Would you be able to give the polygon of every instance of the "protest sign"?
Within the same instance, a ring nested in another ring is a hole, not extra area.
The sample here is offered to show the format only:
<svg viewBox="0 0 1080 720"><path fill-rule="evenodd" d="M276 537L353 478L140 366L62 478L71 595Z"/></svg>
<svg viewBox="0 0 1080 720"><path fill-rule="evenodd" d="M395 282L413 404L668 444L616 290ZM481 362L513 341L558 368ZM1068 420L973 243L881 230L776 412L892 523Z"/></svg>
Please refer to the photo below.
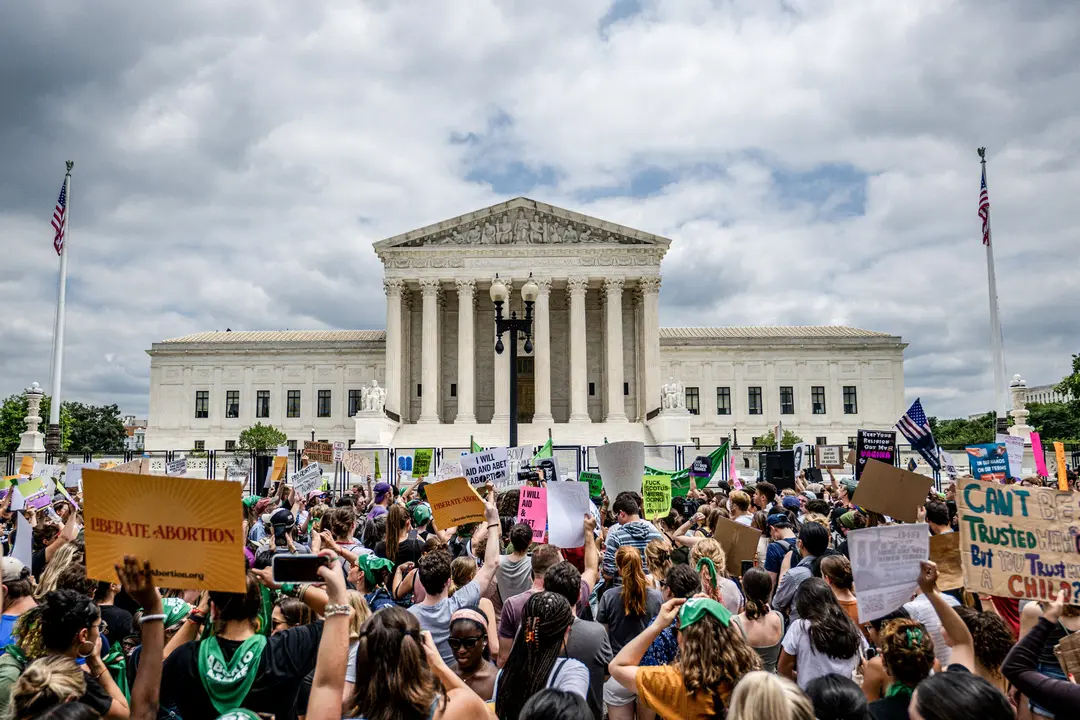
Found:
<svg viewBox="0 0 1080 720"><path fill-rule="evenodd" d="M20 512L16 512L16 534L14 547L12 549L11 556L21 561L28 568L32 567L33 559L33 546L32 541L34 529L30 525L24 514ZM14 506L10 509L15 510Z"/></svg>
<svg viewBox="0 0 1080 720"><path fill-rule="evenodd" d="M665 516L671 511L672 489L670 476L662 475L648 475L643 478L641 493L643 499L645 519L652 520L661 516Z"/></svg>
<svg viewBox="0 0 1080 720"><path fill-rule="evenodd" d="M955 482L958 476L958 472L951 454L939 448L939 456L941 464L941 468L951 482Z"/></svg>
<svg viewBox="0 0 1080 720"><path fill-rule="evenodd" d="M1080 564L1076 560L1076 539L1080 534L1077 510L1080 505L1080 494L1051 488L995 484L970 479L958 481L956 496L960 527L965 589L994 596L1046 601L1053 601L1061 588L1067 591L1066 603L1080 604Z"/></svg>
<svg viewBox="0 0 1080 720"><path fill-rule="evenodd" d="M175 476L182 476L187 474L187 461L186 457L181 457L176 459L166 462L166 475Z"/></svg>
<svg viewBox="0 0 1080 720"><path fill-rule="evenodd" d="M844 469L844 447L839 445L822 445L816 447L816 466L823 469Z"/></svg>
<svg viewBox="0 0 1080 720"><path fill-rule="evenodd" d="M80 463L73 463L69 462L66 467L64 478L64 485L69 488L79 488L82 477L82 473L84 469L99 469L100 462Z"/></svg>
<svg viewBox="0 0 1080 720"><path fill-rule="evenodd" d="M855 453L855 475L856 481L860 481L868 460L875 460L888 465L894 465L896 454L896 431L859 430L857 432L857 439Z"/></svg>
<svg viewBox="0 0 1080 720"><path fill-rule="evenodd" d="M18 474L20 475L29 476L33 471L35 461L33 457L28 455L22 457Z"/></svg>
<svg viewBox="0 0 1080 720"><path fill-rule="evenodd" d="M444 461L439 466L436 476L436 481L444 480L449 478L460 477L464 475L460 462L452 461Z"/></svg>
<svg viewBox="0 0 1080 720"><path fill-rule="evenodd" d="M545 488L539 487L522 487L519 492L519 505L517 522L527 524L532 528L533 536L533 542L542 543L545 535L547 519L547 501Z"/></svg>
<svg viewBox="0 0 1080 720"><path fill-rule="evenodd" d="M275 456L278 457L288 457L290 453L289 451L289 447L287 444L277 446Z"/></svg>
<svg viewBox="0 0 1080 720"><path fill-rule="evenodd" d="M441 529L445 529L473 522L479 522L484 520L485 505L482 499L464 477L458 477L445 480L437 483L425 485L425 490L436 526Z"/></svg>
<svg viewBox="0 0 1080 720"><path fill-rule="evenodd" d="M322 485L322 469L318 462L311 462L310 464L289 476L288 484L292 486L295 492L306 501L309 493L320 489Z"/></svg>
<svg viewBox="0 0 1080 720"><path fill-rule="evenodd" d="M508 453L506 447L493 447L480 452L461 456L460 461L463 475L473 487L481 487L490 482L496 487L507 482L508 466Z"/></svg>
<svg viewBox="0 0 1080 720"><path fill-rule="evenodd" d="M923 523L873 527L849 531L847 537L858 604L859 622L864 623L885 616L910 600L917 587L921 561L929 559L929 527Z"/></svg>
<svg viewBox="0 0 1080 720"><path fill-rule="evenodd" d="M968 456L971 473L975 478L983 481L1002 482L1011 477L1006 445L997 443L985 443L965 447Z"/></svg>
<svg viewBox="0 0 1080 720"><path fill-rule="evenodd" d="M18 486L13 486L10 491L11 497L9 508L10 511L15 512L21 511L25 508L26 504L25 498L20 491Z"/></svg>
<svg viewBox="0 0 1080 720"><path fill-rule="evenodd" d="M344 453L342 459L343 465L347 472L364 477L371 475L371 464L367 455L357 451L350 450Z"/></svg>
<svg viewBox="0 0 1080 720"><path fill-rule="evenodd" d="M997 432L995 439L998 444L1003 444L1006 446L1010 477L1020 479L1023 475L1023 468L1022 468L1025 445L1024 438Z"/></svg>
<svg viewBox="0 0 1080 720"><path fill-rule="evenodd" d="M317 441L304 441L303 454L307 455L310 461L329 465L334 462L334 449L332 443Z"/></svg>
<svg viewBox="0 0 1080 720"><path fill-rule="evenodd" d="M928 491L933 483L933 478L888 465L871 458L866 464L863 475L854 498L855 503L862 509L880 513L913 524L917 519L917 509L925 503Z"/></svg>
<svg viewBox="0 0 1080 720"><path fill-rule="evenodd" d="M558 482L564 480L558 468L558 458L553 455L549 457L534 457L531 461L532 465L540 475L541 481L552 482Z"/></svg>
<svg viewBox="0 0 1080 720"><path fill-rule="evenodd" d="M150 458L140 457L124 463L107 466L103 463L99 469L106 470L113 472L132 474L151 474L150 469ZM186 471L186 463L185 465L185 473Z"/></svg>
<svg viewBox="0 0 1080 720"><path fill-rule="evenodd" d="M937 565L938 573L937 588L943 591L962 588L964 584L960 548L960 533L950 532L932 536L930 542L929 559Z"/></svg>
<svg viewBox="0 0 1080 720"><path fill-rule="evenodd" d="M333 450L333 463L341 462L343 458L345 450L345 443L341 441L336 441L332 444Z"/></svg>
<svg viewBox="0 0 1080 720"><path fill-rule="evenodd" d="M601 476L608 495L613 499L622 491L640 492L644 473L644 443L629 441L621 441L597 446L595 452Z"/></svg>
<svg viewBox="0 0 1080 720"><path fill-rule="evenodd" d="M712 476L711 461L710 456L699 456L694 459L690 469L690 476L695 478L702 477L708 478Z"/></svg>
<svg viewBox="0 0 1080 720"><path fill-rule="evenodd" d="M578 481L588 483L589 487L588 495L591 497L600 498L603 490L602 476L599 473L584 471L578 474Z"/></svg>
<svg viewBox="0 0 1080 720"><path fill-rule="evenodd" d="M226 480L237 482L246 482L250 474L250 460L239 456L235 456L230 458L226 467L225 474Z"/></svg>
<svg viewBox="0 0 1080 720"><path fill-rule="evenodd" d="M724 549L726 560L726 567L728 574L733 577L742 577L742 561L755 561L759 539L763 536L760 531L720 516L717 520L716 528L713 536Z"/></svg>
<svg viewBox="0 0 1080 720"><path fill-rule="evenodd" d="M422 478L431 474L431 469L433 461L434 451L432 448L419 448L414 451L411 477L416 478Z"/></svg>
<svg viewBox="0 0 1080 720"><path fill-rule="evenodd" d="M1041 442L1041 438L1038 432L1031 432L1030 436L1035 465L1036 474L1041 477L1049 477L1049 475L1045 461L1044 449Z"/></svg>
<svg viewBox="0 0 1080 720"><path fill-rule="evenodd" d="M548 540L550 544L563 548L575 548L584 546L584 534L583 523L585 515L591 512L587 486L581 482L560 482L548 484L547 492Z"/></svg>
<svg viewBox="0 0 1080 720"><path fill-rule="evenodd" d="M156 586L182 589L201 589L243 593L246 585L240 484L191 479L84 470L84 506L87 577L103 581L116 582L115 566L122 564L124 555L133 555L151 564Z"/></svg>
<svg viewBox="0 0 1080 720"><path fill-rule="evenodd" d="M535 450L535 445L523 445L519 446L507 448L507 453L508 467L506 476L501 485L496 485L497 489L510 489L516 487L520 487L520 482L518 482L518 472L522 466L531 464ZM478 452L482 452L481 448Z"/></svg>
<svg viewBox="0 0 1080 720"><path fill-rule="evenodd" d="M1067 475L1067 467L1063 443L1055 441L1054 443L1056 466L1057 464L1058 489L1064 492L1068 491L1069 487Z"/></svg>
<svg viewBox="0 0 1080 720"><path fill-rule="evenodd" d="M280 481L284 479L287 472L288 460L287 456L278 455L274 458L270 473L270 481L271 483Z"/></svg>
<svg viewBox="0 0 1080 720"><path fill-rule="evenodd" d="M810 466L810 459L813 445L807 443L796 444L793 448L794 456L794 473L797 475L802 471L806 469Z"/></svg>

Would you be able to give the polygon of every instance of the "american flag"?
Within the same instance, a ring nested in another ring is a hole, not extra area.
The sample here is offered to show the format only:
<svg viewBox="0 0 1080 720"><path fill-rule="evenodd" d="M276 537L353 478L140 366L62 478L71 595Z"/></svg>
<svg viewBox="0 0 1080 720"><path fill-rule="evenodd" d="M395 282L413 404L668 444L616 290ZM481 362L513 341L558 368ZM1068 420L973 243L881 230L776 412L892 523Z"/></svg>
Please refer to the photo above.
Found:
<svg viewBox="0 0 1080 720"><path fill-rule="evenodd" d="M979 199L978 214L982 221L982 241L984 245L989 246L991 241L989 216L990 206L986 182L985 164L982 171L980 194Z"/></svg>
<svg viewBox="0 0 1080 720"><path fill-rule="evenodd" d="M934 470L940 470L940 462L937 445L934 439L926 416L921 404L921 399L916 399L912 405L896 424L897 428L914 449L919 452Z"/></svg>
<svg viewBox="0 0 1080 720"><path fill-rule="evenodd" d="M62 187L53 213L52 224L55 230L55 234L53 244L58 256L62 253L65 238L66 226L66 180Z"/></svg>

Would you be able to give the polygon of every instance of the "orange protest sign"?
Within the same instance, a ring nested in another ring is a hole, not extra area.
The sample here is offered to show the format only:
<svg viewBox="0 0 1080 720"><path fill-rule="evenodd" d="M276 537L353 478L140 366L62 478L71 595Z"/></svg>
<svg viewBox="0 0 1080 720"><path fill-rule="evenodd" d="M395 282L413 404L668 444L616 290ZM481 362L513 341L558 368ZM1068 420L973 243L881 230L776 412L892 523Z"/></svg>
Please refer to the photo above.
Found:
<svg viewBox="0 0 1080 720"><path fill-rule="evenodd" d="M246 586L241 496L242 484L175 477L139 475L83 469L83 505L87 576L95 580L116 581L115 565L120 564L125 554L150 561L158 587L244 592Z"/></svg>
<svg viewBox="0 0 1080 720"><path fill-rule="evenodd" d="M463 476L425 485L424 489L432 509L433 518L437 527L443 529L473 522L484 521L485 503Z"/></svg>
<svg viewBox="0 0 1080 720"><path fill-rule="evenodd" d="M271 477L271 482L277 482L284 479L287 471L288 457L278 456L274 458Z"/></svg>
<svg viewBox="0 0 1080 720"><path fill-rule="evenodd" d="M21 475L28 476L32 474L35 464L34 458L30 456L23 456L21 460L20 467L18 474Z"/></svg>
<svg viewBox="0 0 1080 720"><path fill-rule="evenodd" d="M1069 492L1069 486L1067 476L1067 467L1064 446L1062 442L1054 442L1055 456L1057 468L1058 484L1058 489L1063 492Z"/></svg>

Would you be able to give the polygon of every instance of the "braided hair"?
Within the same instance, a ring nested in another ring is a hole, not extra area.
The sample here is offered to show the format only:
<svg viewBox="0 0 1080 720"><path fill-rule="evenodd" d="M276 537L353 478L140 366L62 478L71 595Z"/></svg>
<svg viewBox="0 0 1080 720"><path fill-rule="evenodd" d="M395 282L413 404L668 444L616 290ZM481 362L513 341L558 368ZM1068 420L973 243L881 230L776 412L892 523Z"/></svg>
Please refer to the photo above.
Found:
<svg viewBox="0 0 1080 720"><path fill-rule="evenodd" d="M496 697L496 715L503 720L517 720L523 706L535 694L547 686L548 678L562 650L566 631L573 621L574 615L569 602L559 594L546 591L536 593L529 598L524 608L521 622L509 656L499 679Z"/></svg>

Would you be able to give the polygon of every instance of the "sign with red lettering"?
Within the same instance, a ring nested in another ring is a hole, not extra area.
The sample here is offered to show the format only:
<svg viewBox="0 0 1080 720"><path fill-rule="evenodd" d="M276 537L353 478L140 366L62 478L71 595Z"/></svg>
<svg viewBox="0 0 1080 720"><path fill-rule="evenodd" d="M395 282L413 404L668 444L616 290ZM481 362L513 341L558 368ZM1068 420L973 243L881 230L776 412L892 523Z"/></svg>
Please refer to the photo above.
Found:
<svg viewBox="0 0 1080 720"><path fill-rule="evenodd" d="M150 476L83 469L83 505L87 576L93 579L116 582L116 567L126 554L151 562L156 586L165 588L216 590L230 592L244 592L246 585L241 496L242 484L162 476Z"/></svg>

